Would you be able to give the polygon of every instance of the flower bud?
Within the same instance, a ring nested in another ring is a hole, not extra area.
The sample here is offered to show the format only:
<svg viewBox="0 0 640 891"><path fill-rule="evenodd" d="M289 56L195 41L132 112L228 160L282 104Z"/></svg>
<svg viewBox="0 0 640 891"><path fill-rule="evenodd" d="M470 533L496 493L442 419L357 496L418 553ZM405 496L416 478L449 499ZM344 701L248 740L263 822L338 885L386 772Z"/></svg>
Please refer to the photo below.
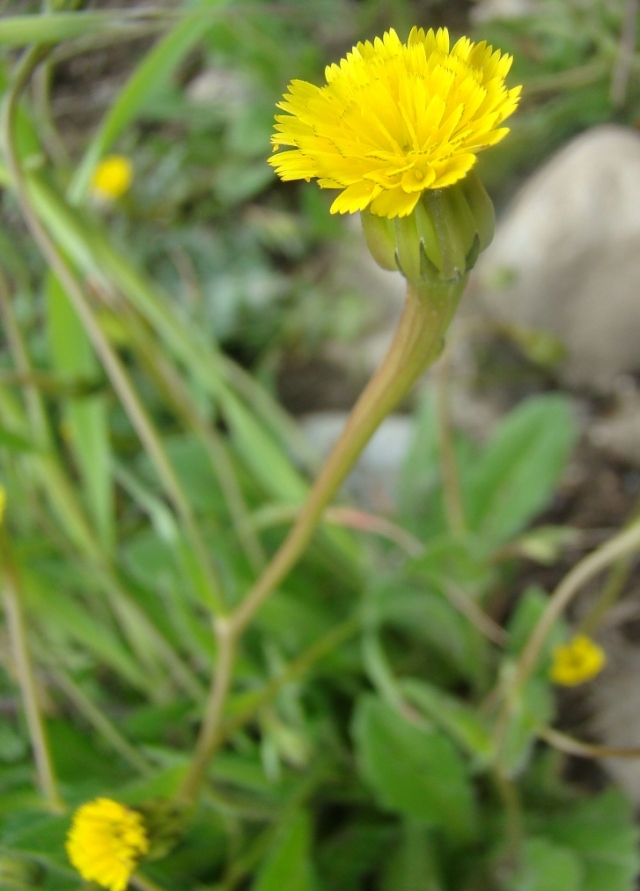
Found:
<svg viewBox="0 0 640 891"><path fill-rule="evenodd" d="M411 282L451 282L463 278L475 264L479 254L492 240L494 228L494 215L492 203L475 171L471 171L465 178L447 188L424 191L411 214L391 220L374 215L367 209L361 213L364 234L369 249L376 262L385 269L397 269Z"/></svg>
<svg viewBox="0 0 640 891"><path fill-rule="evenodd" d="M146 855L146 860L159 860L168 855L182 839L186 831L188 815L184 808L170 801L162 799L155 799L136 806L136 810L142 815L148 836L149 844L149 849Z"/></svg>
<svg viewBox="0 0 640 891"><path fill-rule="evenodd" d="M393 221L388 218L372 214L367 208L361 212L361 219L364 237L370 252L375 261L384 269L391 271L397 271L395 254L396 250L395 230Z"/></svg>

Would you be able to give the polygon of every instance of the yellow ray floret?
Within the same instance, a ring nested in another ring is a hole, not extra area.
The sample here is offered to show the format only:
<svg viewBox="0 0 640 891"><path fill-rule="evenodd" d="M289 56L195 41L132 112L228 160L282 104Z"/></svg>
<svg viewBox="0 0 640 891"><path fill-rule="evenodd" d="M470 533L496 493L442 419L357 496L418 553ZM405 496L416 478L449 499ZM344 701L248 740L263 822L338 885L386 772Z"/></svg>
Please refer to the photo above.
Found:
<svg viewBox="0 0 640 891"><path fill-rule="evenodd" d="M148 852L149 842L141 814L110 799L100 798L81 806L76 812L67 838L66 849L71 862L85 881L93 881L112 891L125 891L130 877L141 858Z"/></svg>
<svg viewBox="0 0 640 891"><path fill-rule="evenodd" d="M550 673L550 678L553 682L565 686L575 686L591 680L599 674L605 664L605 655L603 650L590 638L584 635L577 635L566 644L555 647L553 651L553 661Z"/></svg>
<svg viewBox="0 0 640 891"><path fill-rule="evenodd" d="M477 153L501 140L510 130L499 125L517 109L521 88L506 89L505 80L513 59L483 42L476 44L463 37L450 49L449 32L413 28L405 45L392 29L373 42L360 43L338 64L329 65L325 72L327 82L322 88L294 79L279 106L286 114L277 115L273 142L275 154L268 160L283 180L318 178L320 187L343 189L332 205L331 213L351 213L368 208L374 214L391 218L411 214L423 190L447 187L465 176L475 163ZM294 147L280 152L280 146Z"/></svg>

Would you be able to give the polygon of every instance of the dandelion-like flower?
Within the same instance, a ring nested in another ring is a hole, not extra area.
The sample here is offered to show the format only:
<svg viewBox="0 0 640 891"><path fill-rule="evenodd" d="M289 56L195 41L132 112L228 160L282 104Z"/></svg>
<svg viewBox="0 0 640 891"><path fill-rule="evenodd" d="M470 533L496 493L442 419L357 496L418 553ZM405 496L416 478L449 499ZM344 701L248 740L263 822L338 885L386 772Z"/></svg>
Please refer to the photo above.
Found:
<svg viewBox="0 0 640 891"><path fill-rule="evenodd" d="M110 799L100 798L83 805L76 811L66 844L67 853L72 864L86 881L94 881L111 891L125 891L130 877L140 860L149 851L149 840L142 816L138 812Z"/></svg>
<svg viewBox="0 0 640 891"><path fill-rule="evenodd" d="M0 526L3 521L6 508L6 503L7 499L5 487L0 486Z"/></svg>
<svg viewBox="0 0 640 891"><path fill-rule="evenodd" d="M566 644L555 647L553 651L553 661L549 675L552 682L565 686L575 686L591 680L599 674L605 664L606 658L603 650L590 638L584 635L577 635Z"/></svg>
<svg viewBox="0 0 640 891"><path fill-rule="evenodd" d="M94 171L91 181L91 192L98 198L104 201L110 201L119 198L129 190L133 177L133 170L131 162L127 157L113 154L105 157L99 162Z"/></svg>
<svg viewBox="0 0 640 891"><path fill-rule="evenodd" d="M286 113L277 117L273 142L275 154L268 160L283 180L317 178L321 188L343 189L331 206L331 213L352 213L368 208L374 215L392 218L410 215L424 190L445 188L464 178L476 162L477 153L501 140L510 130L500 125L517 109L521 88L506 89L505 80L513 59L483 42L475 44L464 36L451 48L447 29L425 31L414 26L405 45L392 29L373 42L358 43L340 63L326 67L326 85L319 87L300 80L292 81L279 107ZM281 145L294 147L288 151L277 151Z"/></svg>

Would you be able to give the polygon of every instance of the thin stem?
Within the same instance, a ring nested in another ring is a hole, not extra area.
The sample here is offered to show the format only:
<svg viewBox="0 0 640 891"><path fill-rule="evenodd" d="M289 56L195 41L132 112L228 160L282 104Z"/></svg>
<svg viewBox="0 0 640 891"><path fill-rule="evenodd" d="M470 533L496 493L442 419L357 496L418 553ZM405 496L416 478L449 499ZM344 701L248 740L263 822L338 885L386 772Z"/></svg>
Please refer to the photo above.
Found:
<svg viewBox="0 0 640 891"><path fill-rule="evenodd" d="M177 798L181 802L188 805L193 803L205 778L208 765L219 744L219 734L226 698L231 686L236 652L238 635L231 626L229 619L220 617L213 623L218 645L216 666L200 732L189 768L179 790Z"/></svg>
<svg viewBox="0 0 640 891"><path fill-rule="evenodd" d="M587 635L591 635L598 626L606 614L618 601L630 576L632 565L632 559L628 556L615 562L611 568L608 578L599 595L583 619L579 623L575 633Z"/></svg>
<svg viewBox="0 0 640 891"><path fill-rule="evenodd" d="M496 729L496 750L500 749L506 732L510 713L521 691L534 669L543 646L554 626L573 598L588 581L617 560L637 550L640 546L640 520L627 529L617 534L596 550L581 560L565 577L552 594L520 657L513 679L508 687L503 707Z"/></svg>
<svg viewBox="0 0 640 891"><path fill-rule="evenodd" d="M615 561L610 570L606 581L599 595L578 625L577 632L587 635L591 634L607 613L619 599L630 576L633 563L631 556L627 555ZM625 525L627 529L640 518L640 501L635 506Z"/></svg>
<svg viewBox="0 0 640 891"><path fill-rule="evenodd" d="M616 535L596 550L581 560L567 575L555 590L527 643L520 660L516 677L516 683L519 690L525 683L535 666L542 647L553 627L573 598L586 583L617 559L633 552L640 548L640 520L626 530Z"/></svg>
<svg viewBox="0 0 640 891"><path fill-rule="evenodd" d="M500 880L512 874L518 862L523 836L523 829L522 806L516 784L496 768L491 774L504 808L505 816L505 847L499 862Z"/></svg>
<svg viewBox="0 0 640 891"><path fill-rule="evenodd" d="M23 55L5 97L2 112L2 135L5 147L7 164L15 191L26 223L47 262L63 287L84 327L121 402L152 461L172 503L183 524L197 558L205 580L210 606L220 614L225 611L220 585L189 505L157 432L130 380L120 359L109 343L95 317L81 285L31 205L14 139L14 127L18 99L34 69L43 58L42 52L30 50Z"/></svg>
<svg viewBox="0 0 640 891"><path fill-rule="evenodd" d="M503 628L486 613L481 608L461 587L446 579L443 584L443 590L447 598L460 613L465 616L474 627L489 640L499 646L505 646L507 642L507 635Z"/></svg>
<svg viewBox="0 0 640 891"><path fill-rule="evenodd" d="M65 807L59 793L44 723L40 710L35 675L30 655L21 601L21 583L17 567L13 560L4 530L0 530L0 558L4 575L3 600L15 668L23 704L32 747L39 787L49 807L55 812L62 812Z"/></svg>
<svg viewBox="0 0 640 891"><path fill-rule="evenodd" d="M450 530L455 534L462 535L466 530L466 522L459 474L456 460L450 409L449 375L450 365L446 352L439 365L436 377L437 420L445 512Z"/></svg>
<svg viewBox="0 0 640 891"><path fill-rule="evenodd" d="M409 285L404 311L388 353L355 405L335 446L320 473L291 531L263 574L233 614L232 621L234 629L241 633L260 607L299 559L311 539L325 508L352 468L363 449L381 422L393 409L428 366L439 354L443 335L458 300L444 297L433 300L425 299ZM457 299L462 292L464 282L457 286Z"/></svg>
<svg viewBox="0 0 640 891"><path fill-rule="evenodd" d="M409 282L405 307L388 353L356 403L338 440L321 471L289 534L246 597L229 617L215 622L219 647L218 664L211 688L205 718L192 761L177 797L189 802L193 801L206 774L207 766L219 743L219 728L232 678L237 642L255 614L300 558L311 540L325 509L354 465L365 446L381 422L407 393L418 378L441 352L442 340L466 283L465 279L419 290Z"/></svg>
<svg viewBox="0 0 640 891"><path fill-rule="evenodd" d="M425 553L425 546L421 541L406 530L384 517L359 509L347 507L329 507L324 511L320 523L333 525L379 536L393 542L409 556L416 559ZM301 510L297 505L268 505L252 514L252 523L255 528L262 529L289 523L296 520Z"/></svg>
<svg viewBox="0 0 640 891"><path fill-rule="evenodd" d="M586 758L640 758L640 747L618 748L588 743L574 738L553 728L545 726L537 729L537 735L553 747L569 755Z"/></svg>

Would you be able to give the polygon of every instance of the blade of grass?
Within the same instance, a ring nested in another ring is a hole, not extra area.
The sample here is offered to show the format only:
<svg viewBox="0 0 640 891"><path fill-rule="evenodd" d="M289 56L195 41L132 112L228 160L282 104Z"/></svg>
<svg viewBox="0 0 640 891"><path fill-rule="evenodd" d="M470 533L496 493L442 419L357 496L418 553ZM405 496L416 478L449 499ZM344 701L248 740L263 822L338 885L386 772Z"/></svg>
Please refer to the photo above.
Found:
<svg viewBox="0 0 640 891"><path fill-rule="evenodd" d="M52 45L63 41L108 31L115 35L128 33L139 28L135 18L149 16L145 10L136 11L132 10L128 12L70 12L48 13L14 16L0 20L0 45L11 47L23 47L36 44Z"/></svg>
<svg viewBox="0 0 640 891"><path fill-rule="evenodd" d="M69 399L66 406L65 429L68 443L76 458L86 492L88 508L104 549L110 552L115 541L109 431L106 397L101 395ZM47 314L47 330L55 369L64 374L97 378L99 365L87 336L64 290L56 278L49 275L46 282Z"/></svg>
<svg viewBox="0 0 640 891"><path fill-rule="evenodd" d="M125 127L129 125L152 94L168 80L181 62L212 25L211 11L223 7L227 0L200 0L196 8L148 52L109 109L98 131L90 143L78 168L69 189L69 202L76 204L82 201L88 189L95 166L102 156L113 144Z"/></svg>
<svg viewBox="0 0 640 891"><path fill-rule="evenodd" d="M22 417L14 402L0 388L0 411L7 413L11 424L22 428L25 438L36 435L47 445L40 451L27 457L27 478L39 481L61 528L89 565L111 602L116 614L124 624L124 632L129 636L129 622L146 628L147 638L153 640L156 649L176 680L188 694L198 700L203 696L203 689L195 676L181 660L120 581L92 532L91 527L77 499L76 490L64 472L54 448L43 403L37 389L28 383L32 377L32 367L22 336L13 316L6 279L0 273L0 313L17 369L28 382L23 386L29 417L29 423ZM131 634L134 644L140 635L133 630Z"/></svg>
<svg viewBox="0 0 640 891"><path fill-rule="evenodd" d="M89 301L73 270L61 253L32 205L16 144L15 135L18 101L34 69L41 60L41 53L29 51L19 63L10 86L5 95L2 118L2 132L11 179L24 217L30 231L52 271L60 280L119 398L145 449L152 460L160 479L180 518L202 575L201 591L203 599L215 612L224 613L225 607L219 582L189 505L173 468L165 453L162 442L150 417L133 386L122 362L102 332Z"/></svg>

